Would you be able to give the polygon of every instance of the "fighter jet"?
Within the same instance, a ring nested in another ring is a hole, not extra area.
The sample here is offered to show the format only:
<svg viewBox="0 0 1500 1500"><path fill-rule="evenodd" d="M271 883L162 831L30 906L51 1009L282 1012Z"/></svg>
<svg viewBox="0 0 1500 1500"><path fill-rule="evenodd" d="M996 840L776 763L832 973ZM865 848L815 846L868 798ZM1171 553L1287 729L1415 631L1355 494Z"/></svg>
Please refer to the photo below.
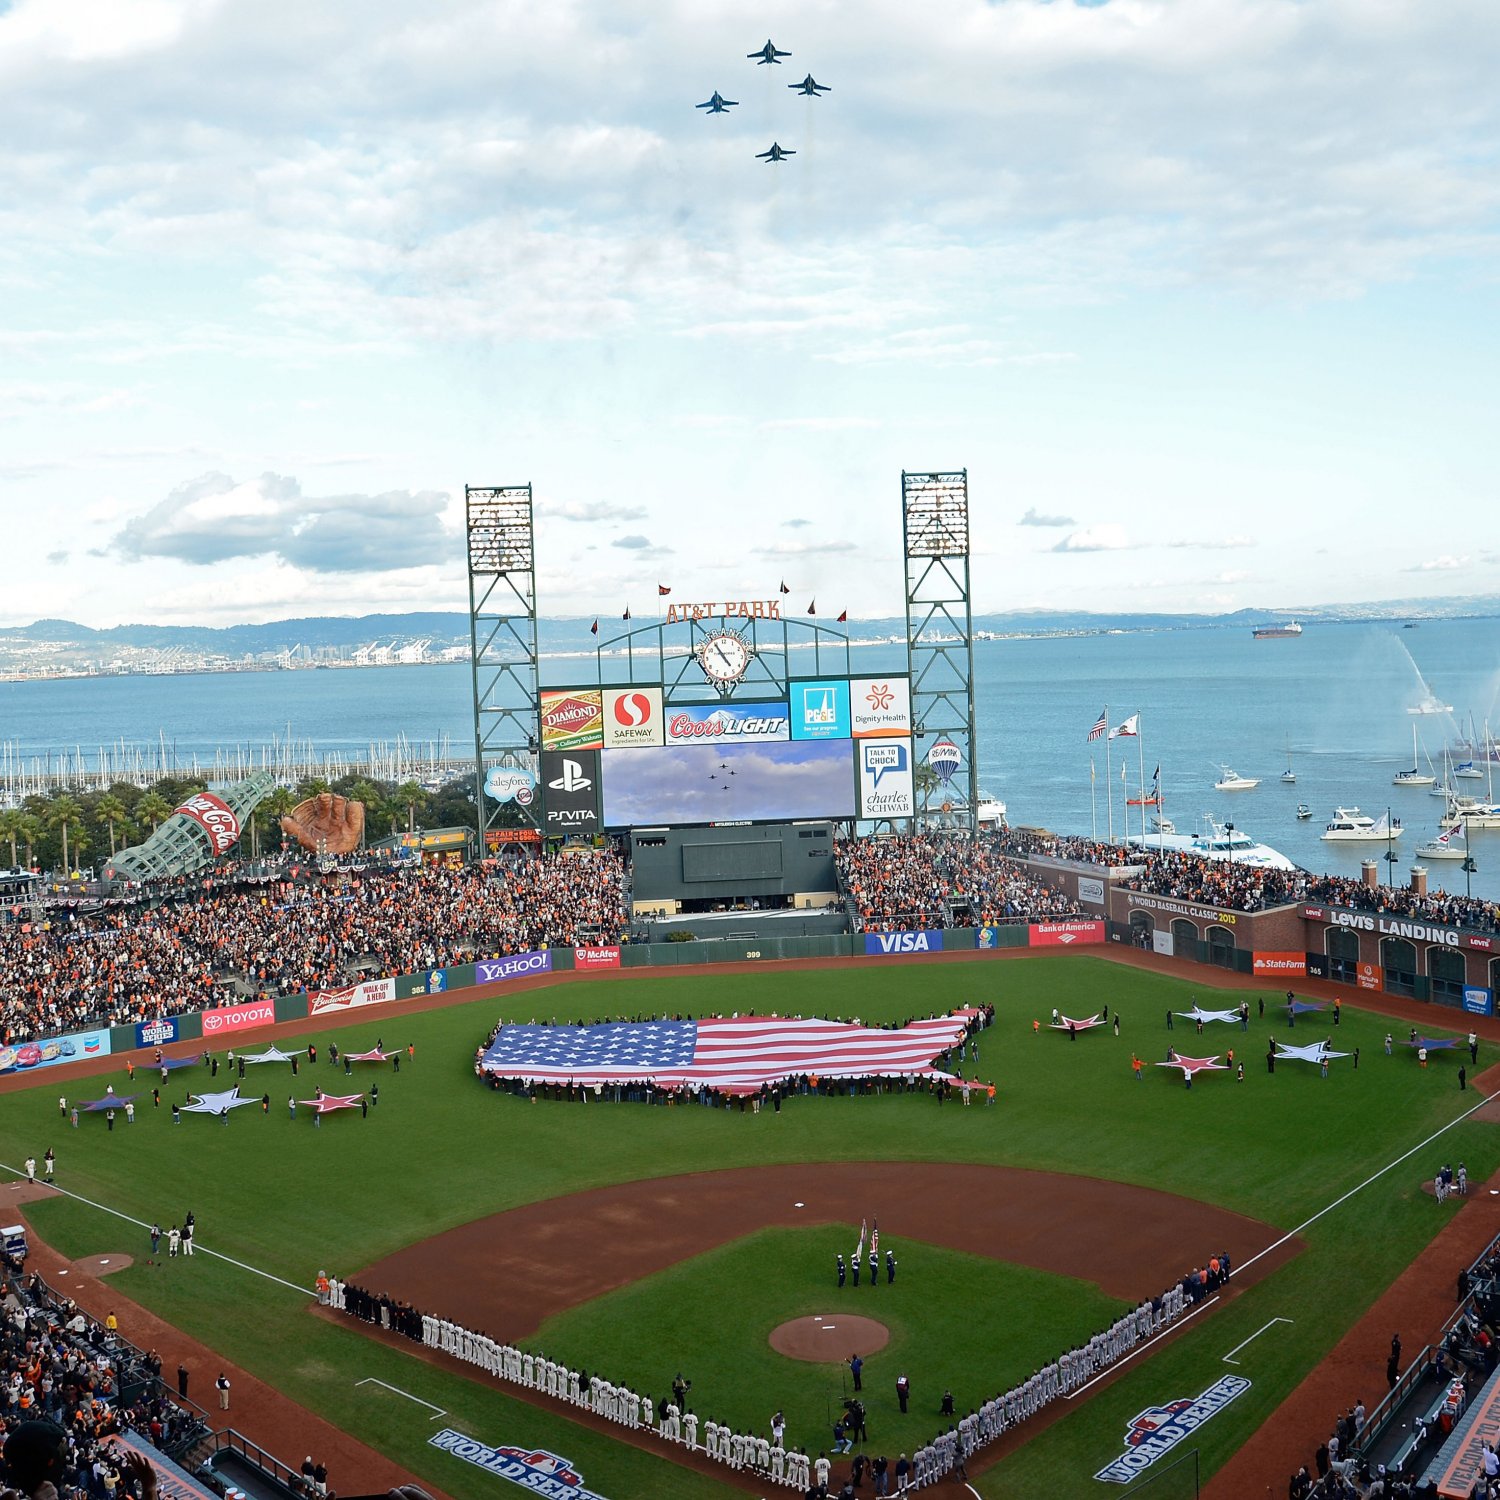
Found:
<svg viewBox="0 0 1500 1500"><path fill-rule="evenodd" d="M763 48L746 55L750 59L758 59L758 65L775 64L779 65L782 57L791 56L790 52L776 49L769 38Z"/></svg>
<svg viewBox="0 0 1500 1500"><path fill-rule="evenodd" d="M756 154L756 159L761 159L771 162L780 162L797 153L793 150L786 150L780 147L778 143L774 143L767 151Z"/></svg>
<svg viewBox="0 0 1500 1500"><path fill-rule="evenodd" d="M801 83L788 85L788 88L810 97L817 97L820 93L831 91L831 86L818 84L809 73Z"/></svg>
<svg viewBox="0 0 1500 1500"><path fill-rule="evenodd" d="M694 107L707 110L711 113L722 113L737 105L738 101L724 99L716 90L709 100Z"/></svg>

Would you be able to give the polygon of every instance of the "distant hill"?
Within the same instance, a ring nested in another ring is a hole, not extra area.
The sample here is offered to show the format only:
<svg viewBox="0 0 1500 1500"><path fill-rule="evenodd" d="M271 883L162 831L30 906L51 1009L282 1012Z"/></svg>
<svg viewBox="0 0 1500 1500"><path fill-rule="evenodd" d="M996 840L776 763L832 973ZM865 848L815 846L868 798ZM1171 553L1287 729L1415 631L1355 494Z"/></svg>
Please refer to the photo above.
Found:
<svg viewBox="0 0 1500 1500"><path fill-rule="evenodd" d="M133 624L98 629L67 620L45 619L26 625L0 626L0 640L64 647L181 649L236 658L294 648L353 648L372 642L400 643L429 638L437 647L469 641L469 617L454 610L356 616L317 616L224 627ZM1255 624L1295 617L1305 623L1478 617L1500 615L1500 595L1394 600L1354 604L1241 609L1228 614L1102 614L1079 610L1026 610L975 615L974 629L998 634L1099 632L1107 630L1246 629ZM626 628L618 619L601 619L599 638L590 634L591 617L552 617L539 620L539 643L544 652L588 650ZM864 638L904 634L905 622L900 616L850 619L850 636Z"/></svg>

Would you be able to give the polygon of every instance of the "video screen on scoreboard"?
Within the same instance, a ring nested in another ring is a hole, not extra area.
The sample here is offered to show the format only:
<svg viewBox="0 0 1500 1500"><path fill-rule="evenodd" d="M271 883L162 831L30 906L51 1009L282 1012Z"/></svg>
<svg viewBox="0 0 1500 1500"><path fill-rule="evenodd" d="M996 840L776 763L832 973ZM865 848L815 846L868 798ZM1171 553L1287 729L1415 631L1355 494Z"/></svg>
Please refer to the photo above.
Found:
<svg viewBox="0 0 1500 1500"><path fill-rule="evenodd" d="M606 827L751 821L780 821L805 818L850 818L856 816L856 792L849 739L744 743L678 744L657 749L607 752L602 756L603 821Z"/></svg>

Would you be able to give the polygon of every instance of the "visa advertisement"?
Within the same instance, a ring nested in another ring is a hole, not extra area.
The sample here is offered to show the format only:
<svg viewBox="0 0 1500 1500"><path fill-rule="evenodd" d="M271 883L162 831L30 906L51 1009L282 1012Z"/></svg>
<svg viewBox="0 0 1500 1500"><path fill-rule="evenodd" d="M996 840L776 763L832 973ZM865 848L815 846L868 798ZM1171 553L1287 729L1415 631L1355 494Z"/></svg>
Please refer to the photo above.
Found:
<svg viewBox="0 0 1500 1500"><path fill-rule="evenodd" d="M865 951L868 956L923 954L943 951L943 932L940 928L920 931L874 932L865 934Z"/></svg>

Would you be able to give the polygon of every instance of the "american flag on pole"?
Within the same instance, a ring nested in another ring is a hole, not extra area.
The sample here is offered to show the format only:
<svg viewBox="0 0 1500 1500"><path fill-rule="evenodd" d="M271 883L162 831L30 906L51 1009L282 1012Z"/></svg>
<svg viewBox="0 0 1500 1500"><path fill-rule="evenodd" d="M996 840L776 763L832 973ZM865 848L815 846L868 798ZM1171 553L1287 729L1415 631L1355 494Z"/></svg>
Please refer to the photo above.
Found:
<svg viewBox="0 0 1500 1500"><path fill-rule="evenodd" d="M878 1227L878 1217L872 1221L873 1225L871 1240L871 1253L872 1257L878 1257L879 1234Z"/></svg>
<svg viewBox="0 0 1500 1500"><path fill-rule="evenodd" d="M1108 713L1107 709L1102 712L1089 731L1086 739L1091 742L1103 737L1108 728Z"/></svg>
<svg viewBox="0 0 1500 1500"><path fill-rule="evenodd" d="M504 1025L480 1062L484 1071L501 1077L577 1085L651 1082L664 1089L693 1084L742 1093L792 1077L949 1076L934 1067L936 1057L958 1044L972 1011L921 1019L893 1030L835 1021L760 1016L574 1026Z"/></svg>

